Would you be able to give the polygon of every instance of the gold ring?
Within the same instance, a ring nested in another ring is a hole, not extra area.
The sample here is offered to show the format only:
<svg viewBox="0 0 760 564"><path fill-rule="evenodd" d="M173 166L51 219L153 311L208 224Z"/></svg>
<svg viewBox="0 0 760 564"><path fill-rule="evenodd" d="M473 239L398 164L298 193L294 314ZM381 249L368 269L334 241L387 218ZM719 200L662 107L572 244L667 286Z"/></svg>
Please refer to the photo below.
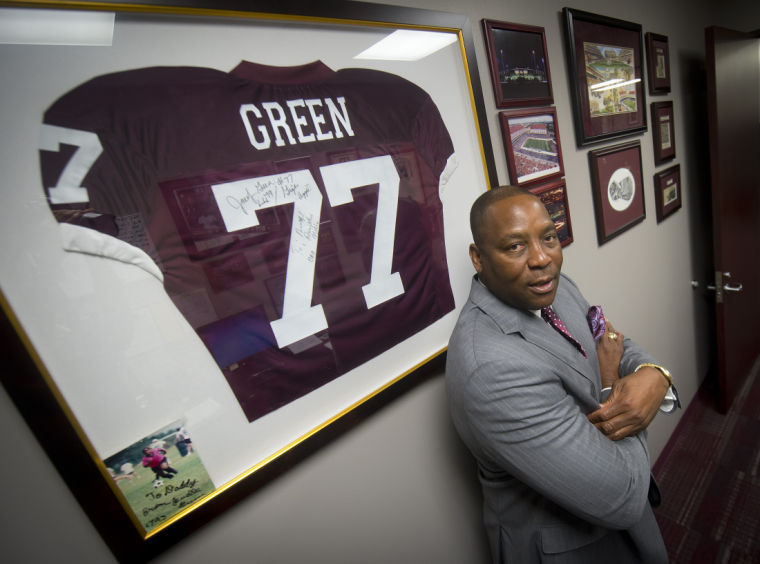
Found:
<svg viewBox="0 0 760 564"><path fill-rule="evenodd" d="M618 339L618 334L614 332L609 332L608 335L609 340L614 341Z"/></svg>

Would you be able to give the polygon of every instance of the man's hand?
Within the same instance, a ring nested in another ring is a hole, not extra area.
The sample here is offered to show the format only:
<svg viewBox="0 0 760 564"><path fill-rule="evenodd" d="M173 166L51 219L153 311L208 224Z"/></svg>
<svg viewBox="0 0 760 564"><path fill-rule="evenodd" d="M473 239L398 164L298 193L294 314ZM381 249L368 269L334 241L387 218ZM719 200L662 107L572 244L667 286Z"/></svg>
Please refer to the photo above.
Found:
<svg viewBox="0 0 760 564"><path fill-rule="evenodd" d="M609 397L599 409L588 415L588 419L592 423L611 440L618 440L637 433L648 426L656 414L668 389L667 381L657 369L645 366L634 373L619 379L612 386L612 390Z"/></svg>
<svg viewBox="0 0 760 564"><path fill-rule="evenodd" d="M619 368L623 353L624 345L624 335L615 331L608 319L606 323L605 331L597 343L597 354L599 362L602 384L602 388L610 388L619 378Z"/></svg>

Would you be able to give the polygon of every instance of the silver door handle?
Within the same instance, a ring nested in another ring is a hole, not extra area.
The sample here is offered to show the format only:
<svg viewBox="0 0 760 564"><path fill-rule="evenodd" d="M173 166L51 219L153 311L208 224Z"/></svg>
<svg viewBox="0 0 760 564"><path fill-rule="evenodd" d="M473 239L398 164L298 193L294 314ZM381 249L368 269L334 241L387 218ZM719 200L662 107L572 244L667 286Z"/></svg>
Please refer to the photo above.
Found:
<svg viewBox="0 0 760 564"><path fill-rule="evenodd" d="M716 299L720 304L723 300L723 291L730 292L742 292L743 286L740 282L738 285L731 285L723 280L731 277L730 272L722 272L716 271L715 276L715 280L716 284L710 284L706 286L706 290L716 291ZM692 280L692 286L696 288L699 284Z"/></svg>
<svg viewBox="0 0 760 564"><path fill-rule="evenodd" d="M721 284L724 291L734 292L738 292L742 290L743 286L740 282L737 286L731 286L728 282L724 282ZM726 279L730 278L731 276L730 272L723 272L722 277Z"/></svg>
<svg viewBox="0 0 760 564"><path fill-rule="evenodd" d="M723 285L723 290L726 291L734 292L738 292L742 291L743 287L741 283L737 286L733 286L726 284ZM713 290L713 292L716 288L715 285L710 284L705 287L709 290Z"/></svg>

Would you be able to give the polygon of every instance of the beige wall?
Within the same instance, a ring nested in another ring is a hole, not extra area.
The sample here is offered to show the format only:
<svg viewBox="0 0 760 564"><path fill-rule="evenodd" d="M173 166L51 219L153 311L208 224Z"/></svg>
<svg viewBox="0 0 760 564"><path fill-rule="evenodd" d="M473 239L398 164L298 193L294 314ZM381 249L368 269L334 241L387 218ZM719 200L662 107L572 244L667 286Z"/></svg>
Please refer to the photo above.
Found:
<svg viewBox="0 0 760 564"><path fill-rule="evenodd" d="M708 367L710 302L689 286L692 279L706 280L710 272L709 241L705 235L709 212L704 196L709 190L704 105L704 27L715 22L747 30L760 27L755 6L752 22L742 15L753 2L729 2L719 14L710 0L641 0L632 4L595 0L578 0L571 7L641 23L644 29L669 36L673 91L657 100L674 100L678 164L682 168L683 208L658 226L655 219L651 131L639 136L642 145L647 220L601 247L597 246L587 149L576 149L562 32L561 8L567 3L553 0L396 0L396 4L469 14L500 182L508 179L480 26L482 18L545 26L575 240L565 251L565 269L580 285L590 302L602 304L617 327L647 348L674 373L685 404L692 398ZM480 524L480 502L473 462L456 437L447 416L441 373L423 382L157 558L164 563L223 562L469 563L485 561L488 554ZM2 507L2 553L9 562L72 561L106 562L114 559L39 447L3 390L0 394L0 431L8 455L1 471L5 492ZM660 453L681 415L657 417L649 432L653 459Z"/></svg>

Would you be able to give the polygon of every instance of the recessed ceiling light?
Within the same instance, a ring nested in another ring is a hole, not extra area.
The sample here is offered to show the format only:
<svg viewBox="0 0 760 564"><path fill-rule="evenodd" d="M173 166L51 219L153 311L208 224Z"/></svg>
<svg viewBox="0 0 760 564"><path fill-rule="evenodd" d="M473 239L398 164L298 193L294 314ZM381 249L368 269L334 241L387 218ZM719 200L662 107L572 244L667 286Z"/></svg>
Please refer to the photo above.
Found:
<svg viewBox="0 0 760 564"><path fill-rule="evenodd" d="M397 30L392 33L353 58L358 59L392 60L407 61L415 61L423 58L456 41L458 36L453 33L410 30Z"/></svg>
<svg viewBox="0 0 760 564"><path fill-rule="evenodd" d="M92 12L72 10L24 9L16 8L0 8L0 43L11 44L112 46L115 15L109 12Z"/></svg>

